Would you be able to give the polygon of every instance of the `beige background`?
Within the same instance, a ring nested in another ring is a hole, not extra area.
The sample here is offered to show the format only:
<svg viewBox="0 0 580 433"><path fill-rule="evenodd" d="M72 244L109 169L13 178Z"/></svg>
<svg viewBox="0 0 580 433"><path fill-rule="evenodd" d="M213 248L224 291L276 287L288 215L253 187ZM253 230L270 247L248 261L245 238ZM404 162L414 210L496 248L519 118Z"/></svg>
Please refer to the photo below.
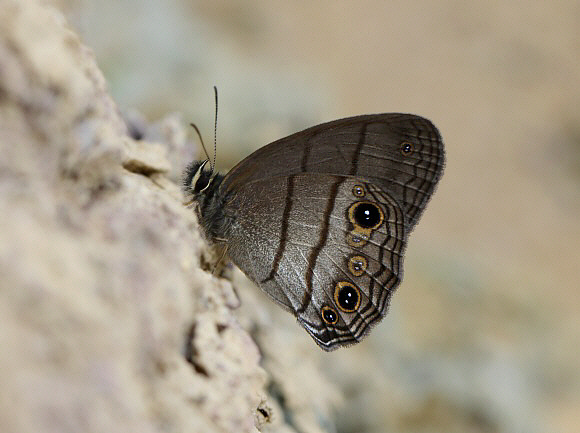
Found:
<svg viewBox="0 0 580 433"><path fill-rule="evenodd" d="M218 162L225 168L270 141L316 123L355 114L396 111L417 113L431 119L442 132L447 151L447 169L431 204L411 238L407 254L405 279L394 297L390 314L363 343L352 349L322 355L304 332L305 358L321 356L321 371L331 374L346 404L333 415L338 432L383 431L576 432L580 423L580 377L578 370L580 275L580 5L574 1L539 2L385 1L173 1L166 2L112 1L59 3L86 44L93 48L112 95L122 110L137 109L153 120L175 111L183 113L184 124L194 120L210 143L213 129L213 84L219 87ZM297 327L290 316L286 318L289 327Z"/></svg>

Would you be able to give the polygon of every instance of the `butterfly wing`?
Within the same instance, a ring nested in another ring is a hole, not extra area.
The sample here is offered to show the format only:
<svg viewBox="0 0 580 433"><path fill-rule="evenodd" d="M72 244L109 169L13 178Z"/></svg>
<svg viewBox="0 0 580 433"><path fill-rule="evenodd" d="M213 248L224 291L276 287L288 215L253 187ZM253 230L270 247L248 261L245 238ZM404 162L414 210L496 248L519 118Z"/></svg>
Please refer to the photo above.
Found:
<svg viewBox="0 0 580 433"><path fill-rule="evenodd" d="M445 156L442 139L436 127L427 119L410 114L386 113L345 118L315 126L276 141L258 150L243 160L227 174L221 186L221 194L239 190L244 184L279 176L288 176L299 173L321 173L356 177L370 182L389 193L401 206L405 215L405 222L411 230L417 222L443 172Z"/></svg>
<svg viewBox="0 0 580 433"><path fill-rule="evenodd" d="M397 201L381 188L352 176L343 176L314 173L302 173L246 182L226 201L224 212L231 216L231 224L226 235L228 242L228 253L233 262L275 300L293 313L318 344L326 351L357 342L385 315L390 297L402 278L403 254L407 236L403 212ZM363 211L370 211L370 222Z"/></svg>

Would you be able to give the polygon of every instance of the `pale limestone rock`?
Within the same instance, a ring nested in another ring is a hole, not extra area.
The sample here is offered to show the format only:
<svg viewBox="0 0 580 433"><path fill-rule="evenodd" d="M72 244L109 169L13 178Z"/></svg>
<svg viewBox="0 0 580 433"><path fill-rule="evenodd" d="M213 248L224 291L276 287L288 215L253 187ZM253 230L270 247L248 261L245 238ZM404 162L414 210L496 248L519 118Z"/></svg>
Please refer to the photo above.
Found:
<svg viewBox="0 0 580 433"><path fill-rule="evenodd" d="M206 245L198 233L193 213L183 205L177 181L181 167L176 167L178 159L192 152L178 116L167 117L140 140L132 138L109 93L91 52L67 26L61 14L39 1L1 0L0 7L0 315L3 324L0 333L0 424L2 432L237 432L256 431L256 425L269 431L293 432L282 411L289 411L298 417L293 423L305 432L322 431L316 413L328 414L338 395L306 360L298 368L294 363L300 355L286 343L261 351L233 314L238 301L229 282L218 279L200 268L200 257ZM251 318L267 315L259 302L242 316L242 322L261 332L270 325ZM299 393L304 380L322 392L313 405L309 393ZM266 392L267 383L273 384L288 407L284 408ZM261 362L273 372L271 376L260 366Z"/></svg>

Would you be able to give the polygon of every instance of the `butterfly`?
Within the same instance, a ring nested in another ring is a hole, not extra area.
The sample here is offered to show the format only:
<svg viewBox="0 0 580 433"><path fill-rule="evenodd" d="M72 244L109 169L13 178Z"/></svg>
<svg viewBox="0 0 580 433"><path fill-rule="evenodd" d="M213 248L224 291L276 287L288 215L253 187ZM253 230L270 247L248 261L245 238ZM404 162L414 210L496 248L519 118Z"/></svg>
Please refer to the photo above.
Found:
<svg viewBox="0 0 580 433"><path fill-rule="evenodd" d="M351 117L317 125L264 146L245 158L224 176L206 167L208 161L193 161L184 174L184 190L194 206L206 238L225 247L229 258L253 281L276 302L292 313L320 347L328 351L359 342L386 314L391 296L401 281L403 274L403 256L409 235L421 216L442 175L445 162L444 144L437 128L427 119L411 114L388 113Z"/></svg>

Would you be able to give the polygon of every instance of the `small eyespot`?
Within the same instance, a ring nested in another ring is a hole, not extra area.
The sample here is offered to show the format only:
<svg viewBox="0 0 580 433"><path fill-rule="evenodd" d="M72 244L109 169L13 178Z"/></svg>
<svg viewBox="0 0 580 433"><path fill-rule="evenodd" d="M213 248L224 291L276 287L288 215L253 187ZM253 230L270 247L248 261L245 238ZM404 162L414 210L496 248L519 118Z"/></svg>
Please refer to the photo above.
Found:
<svg viewBox="0 0 580 433"><path fill-rule="evenodd" d="M355 197L364 197L365 195L365 190L363 186L358 184L353 187L352 192Z"/></svg>
<svg viewBox="0 0 580 433"><path fill-rule="evenodd" d="M327 306L323 306L321 315L323 320L326 324L333 325L337 323L338 321L338 313L332 308Z"/></svg>
<svg viewBox="0 0 580 433"><path fill-rule="evenodd" d="M350 257L348 263L348 268L351 274L357 277L363 275L366 270L368 266L368 261L364 256L356 255Z"/></svg>
<svg viewBox="0 0 580 433"><path fill-rule="evenodd" d="M414 147L412 143L406 141L401 143L401 152L403 156L408 156L412 154L414 150Z"/></svg>
<svg viewBox="0 0 580 433"><path fill-rule="evenodd" d="M343 311L348 313L356 311L359 307L361 298L360 294L360 290L353 284L345 281L341 281L336 284L335 288L334 297L336 305Z"/></svg>
<svg viewBox="0 0 580 433"><path fill-rule="evenodd" d="M355 247L361 247L365 245L368 241L369 237L367 233L363 233L358 231L353 231L347 234L347 242L350 246Z"/></svg>
<svg viewBox="0 0 580 433"><path fill-rule="evenodd" d="M355 204L353 208L351 206L352 214L351 212L352 217L351 222L365 229L376 229L383 222L383 213L379 206L370 202L360 202Z"/></svg>

